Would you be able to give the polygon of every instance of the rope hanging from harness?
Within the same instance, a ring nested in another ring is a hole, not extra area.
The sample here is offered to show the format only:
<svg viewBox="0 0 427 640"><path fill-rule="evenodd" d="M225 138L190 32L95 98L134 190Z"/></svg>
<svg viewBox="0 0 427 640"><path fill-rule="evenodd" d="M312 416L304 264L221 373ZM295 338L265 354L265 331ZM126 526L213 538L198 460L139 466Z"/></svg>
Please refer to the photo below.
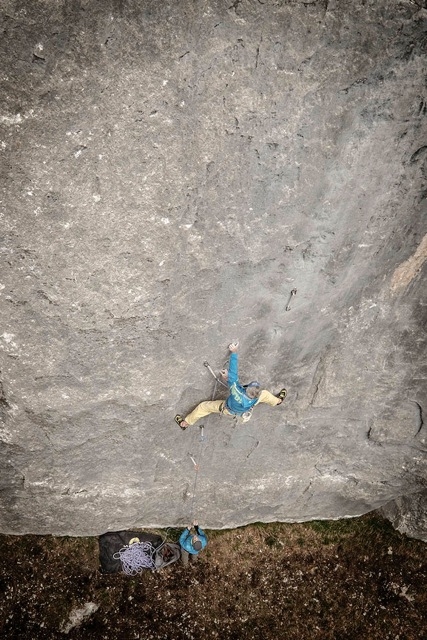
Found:
<svg viewBox="0 0 427 640"><path fill-rule="evenodd" d="M146 542L139 542L122 548L112 556L115 559L120 559L122 563L122 568L124 573L131 576L134 576L142 572L143 569L154 569L155 565L153 557L154 549L150 543Z"/></svg>

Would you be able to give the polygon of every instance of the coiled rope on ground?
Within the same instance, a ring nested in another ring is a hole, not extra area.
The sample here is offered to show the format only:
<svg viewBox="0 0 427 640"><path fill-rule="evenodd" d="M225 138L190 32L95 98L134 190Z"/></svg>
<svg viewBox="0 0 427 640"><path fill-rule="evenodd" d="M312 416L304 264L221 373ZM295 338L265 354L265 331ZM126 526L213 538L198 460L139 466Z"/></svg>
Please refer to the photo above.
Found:
<svg viewBox="0 0 427 640"><path fill-rule="evenodd" d="M143 569L154 569L155 565L153 557L154 549L151 543L143 542L136 542L131 545L124 547L113 555L114 559L121 559L123 572L128 575L133 576L141 573Z"/></svg>

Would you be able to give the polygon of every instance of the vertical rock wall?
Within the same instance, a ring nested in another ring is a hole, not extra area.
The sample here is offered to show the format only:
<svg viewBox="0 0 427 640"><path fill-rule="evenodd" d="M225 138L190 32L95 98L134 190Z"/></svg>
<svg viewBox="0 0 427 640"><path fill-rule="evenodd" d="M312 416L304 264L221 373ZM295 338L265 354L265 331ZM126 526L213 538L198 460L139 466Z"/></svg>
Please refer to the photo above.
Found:
<svg viewBox="0 0 427 640"><path fill-rule="evenodd" d="M425 480L425 394L426 124L426 9L410 0L292 1L282 0L78 1L3 2L2 25L0 300L0 478L3 533L97 534L109 528L182 524L194 513L209 527L230 527L254 521L289 521L357 515L419 490ZM281 408L258 407L251 422L242 427L215 415L204 420L206 440L201 444L197 427L182 433L172 419L214 393L214 380L203 366L205 359L217 370L226 363L228 341L239 337L242 381L257 378L273 392L286 385L289 398ZM194 499L194 472L189 453L202 462ZM286 312L291 289L298 290Z"/></svg>

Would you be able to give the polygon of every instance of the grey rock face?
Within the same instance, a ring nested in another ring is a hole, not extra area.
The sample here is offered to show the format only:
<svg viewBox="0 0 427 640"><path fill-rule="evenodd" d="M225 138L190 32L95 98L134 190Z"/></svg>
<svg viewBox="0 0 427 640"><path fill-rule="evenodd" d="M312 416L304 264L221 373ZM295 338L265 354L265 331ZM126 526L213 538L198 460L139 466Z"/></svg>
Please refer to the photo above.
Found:
<svg viewBox="0 0 427 640"><path fill-rule="evenodd" d="M427 542L427 491L423 491L409 496L400 497L384 506L381 510L384 516L390 520L395 528L399 530L400 532Z"/></svg>
<svg viewBox="0 0 427 640"><path fill-rule="evenodd" d="M3 3L1 132L0 413L1 532L89 535L127 527L180 525L194 515L207 527L232 527L255 521L297 521L358 515L420 490L426 475L426 299L426 177L425 10L407 0L329 2L243 1L47 2ZM204 421L206 440L201 444L197 426L182 433L172 419L213 395L214 381L202 362L219 371L227 360L227 343L239 337L242 382L257 378L274 393L286 385L289 395L282 407L258 406L250 423L237 426L225 417L211 416ZM200 465L197 485L190 452ZM290 290L298 289L287 312Z"/></svg>

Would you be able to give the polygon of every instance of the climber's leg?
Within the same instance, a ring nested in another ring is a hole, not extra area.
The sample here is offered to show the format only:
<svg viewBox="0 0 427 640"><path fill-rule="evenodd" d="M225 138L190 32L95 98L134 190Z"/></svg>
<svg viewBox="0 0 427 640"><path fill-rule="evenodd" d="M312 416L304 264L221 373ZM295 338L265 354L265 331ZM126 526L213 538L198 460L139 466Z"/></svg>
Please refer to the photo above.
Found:
<svg viewBox="0 0 427 640"><path fill-rule="evenodd" d="M211 401L205 401L201 403L189 414L185 417L183 425L184 427L186 422L187 425L193 425L197 421L202 418L212 413L220 413L222 409L224 402L223 400L215 400Z"/></svg>

